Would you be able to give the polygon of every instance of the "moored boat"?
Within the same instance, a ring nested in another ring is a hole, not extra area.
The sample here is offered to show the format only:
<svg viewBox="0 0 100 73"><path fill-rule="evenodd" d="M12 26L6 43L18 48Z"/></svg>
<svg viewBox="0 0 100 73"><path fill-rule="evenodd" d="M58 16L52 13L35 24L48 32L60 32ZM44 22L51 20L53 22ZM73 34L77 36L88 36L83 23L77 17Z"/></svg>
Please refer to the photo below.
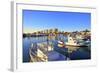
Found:
<svg viewBox="0 0 100 73"><path fill-rule="evenodd" d="M78 39L74 37L68 36L68 40L69 41L65 42L65 45L69 46L73 46L82 47L87 47L88 46L87 42L81 39Z"/></svg>
<svg viewBox="0 0 100 73"><path fill-rule="evenodd" d="M60 47L64 47L64 45L65 45L63 41L58 41L58 46Z"/></svg>
<svg viewBox="0 0 100 73"><path fill-rule="evenodd" d="M32 44L30 50L29 55L30 53L30 61L33 62L45 62L50 61L63 60L66 58L65 56L55 51L54 50L53 46L51 45L49 45L45 43L38 43L36 44Z"/></svg>
<svg viewBox="0 0 100 73"><path fill-rule="evenodd" d="M88 40L83 40L83 38L80 39L74 36L73 38L71 35L68 35L67 38L67 42L62 41L58 41L58 46L61 47L69 46L82 47L86 47L90 46L90 41Z"/></svg>

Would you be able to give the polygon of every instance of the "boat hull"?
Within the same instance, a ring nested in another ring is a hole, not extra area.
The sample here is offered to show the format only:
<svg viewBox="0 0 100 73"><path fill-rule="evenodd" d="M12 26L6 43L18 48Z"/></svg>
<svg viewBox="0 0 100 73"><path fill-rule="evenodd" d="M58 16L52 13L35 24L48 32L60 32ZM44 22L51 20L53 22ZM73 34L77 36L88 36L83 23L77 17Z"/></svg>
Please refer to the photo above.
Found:
<svg viewBox="0 0 100 73"><path fill-rule="evenodd" d="M72 44L65 44L65 46L69 46L78 47L89 47L86 45L80 45L76 44L78 45L74 44L76 45Z"/></svg>

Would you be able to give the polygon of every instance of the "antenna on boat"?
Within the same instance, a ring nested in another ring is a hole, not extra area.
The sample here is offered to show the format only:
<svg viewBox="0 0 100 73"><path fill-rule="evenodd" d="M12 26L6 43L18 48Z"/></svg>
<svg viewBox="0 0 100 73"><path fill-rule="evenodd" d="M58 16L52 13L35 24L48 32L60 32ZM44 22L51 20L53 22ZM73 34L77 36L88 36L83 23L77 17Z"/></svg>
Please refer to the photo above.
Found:
<svg viewBox="0 0 100 73"><path fill-rule="evenodd" d="M49 38L48 40L49 36L48 31L47 34L47 52L48 50Z"/></svg>

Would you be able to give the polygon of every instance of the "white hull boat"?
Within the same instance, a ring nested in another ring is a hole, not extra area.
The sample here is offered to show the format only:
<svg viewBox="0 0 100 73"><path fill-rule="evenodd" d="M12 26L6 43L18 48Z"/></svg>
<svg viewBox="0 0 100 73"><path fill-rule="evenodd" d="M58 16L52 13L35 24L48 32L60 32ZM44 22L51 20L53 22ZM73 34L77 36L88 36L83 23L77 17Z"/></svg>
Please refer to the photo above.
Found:
<svg viewBox="0 0 100 73"><path fill-rule="evenodd" d="M70 46L81 47L88 47L90 43L90 42L85 41L81 39L73 38L75 37L68 36L68 41L67 42L59 41L58 42L58 46L62 47L66 46Z"/></svg>
<svg viewBox="0 0 100 73"><path fill-rule="evenodd" d="M73 46L82 47L87 47L88 45L86 42L81 39L77 39L70 36L68 36L68 42L65 42L65 45L69 46Z"/></svg>

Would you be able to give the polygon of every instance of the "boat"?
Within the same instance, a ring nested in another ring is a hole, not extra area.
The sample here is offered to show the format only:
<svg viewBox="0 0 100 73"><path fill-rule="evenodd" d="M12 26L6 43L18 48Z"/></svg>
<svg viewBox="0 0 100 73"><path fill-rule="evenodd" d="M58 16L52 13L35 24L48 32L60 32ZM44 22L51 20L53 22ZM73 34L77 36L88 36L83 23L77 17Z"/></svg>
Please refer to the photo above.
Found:
<svg viewBox="0 0 100 73"><path fill-rule="evenodd" d="M60 47L64 47L64 45L65 45L63 41L59 40L61 41L58 41L58 46Z"/></svg>
<svg viewBox="0 0 100 73"><path fill-rule="evenodd" d="M91 41L87 39L88 40L84 40L84 38L80 36L80 37L73 35L75 36L68 35L67 38L67 43L65 40L65 42L61 40L58 41L58 47L64 47L68 46L79 47L86 47L90 46Z"/></svg>
<svg viewBox="0 0 100 73"><path fill-rule="evenodd" d="M53 61L60 60L58 59L64 60L66 57L63 55L55 51L54 50L53 46L49 44L49 46L47 43L41 42L43 43L35 43L37 44L32 43L29 54L30 54L30 62L42 62Z"/></svg>
<svg viewBox="0 0 100 73"><path fill-rule="evenodd" d="M65 45L69 46L73 46L82 47L87 47L89 43L87 45L87 42L81 39L78 39L74 37L68 36L68 41L64 43L66 44Z"/></svg>

